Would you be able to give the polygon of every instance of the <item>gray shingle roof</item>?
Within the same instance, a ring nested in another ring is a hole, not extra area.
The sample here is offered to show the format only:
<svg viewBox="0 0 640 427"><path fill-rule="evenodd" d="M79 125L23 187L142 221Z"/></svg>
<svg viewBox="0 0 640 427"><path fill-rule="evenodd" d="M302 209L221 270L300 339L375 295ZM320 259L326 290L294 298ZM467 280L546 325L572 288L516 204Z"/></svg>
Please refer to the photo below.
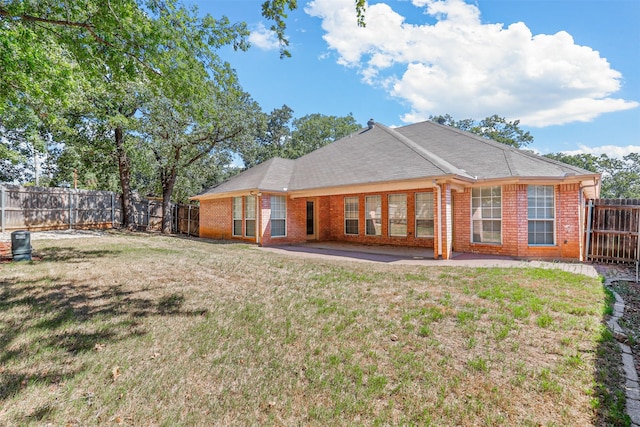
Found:
<svg viewBox="0 0 640 427"><path fill-rule="evenodd" d="M581 168L568 165L468 133L461 130L429 121L392 129L378 123L371 129L367 128L332 143L295 160L275 158L256 166L201 194L218 194L250 190L265 191L298 191L350 185L357 185L452 176L468 181L511 178L562 178L568 175L595 175Z"/></svg>
<svg viewBox="0 0 640 427"><path fill-rule="evenodd" d="M290 181L295 161L293 160L278 158L272 158L229 179L207 190L199 195L227 193L246 191L252 190L261 191L281 192L286 191Z"/></svg>

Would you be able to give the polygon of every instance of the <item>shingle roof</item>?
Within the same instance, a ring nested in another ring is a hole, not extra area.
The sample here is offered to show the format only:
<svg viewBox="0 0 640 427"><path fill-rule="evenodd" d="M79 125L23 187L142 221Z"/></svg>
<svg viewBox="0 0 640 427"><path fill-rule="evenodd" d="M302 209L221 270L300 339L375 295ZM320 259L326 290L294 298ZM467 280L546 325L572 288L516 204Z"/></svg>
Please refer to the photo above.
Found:
<svg viewBox="0 0 640 427"><path fill-rule="evenodd" d="M278 158L272 158L229 179L211 188L200 194L201 195L238 192L250 190L280 192L287 191L291 177L295 161L293 160Z"/></svg>
<svg viewBox="0 0 640 427"><path fill-rule="evenodd" d="M478 179L490 179L516 177L561 177L567 175L594 175L589 171L563 163L500 143L448 126L428 121L395 129L398 132L437 155L449 161Z"/></svg>
<svg viewBox="0 0 640 427"><path fill-rule="evenodd" d="M201 194L220 194L247 190L270 191L296 191L334 187L453 176L468 181L511 178L562 178L568 175L595 175L588 171L527 152L454 128L429 121L393 129L377 124L334 142L295 160L275 158L256 166Z"/></svg>

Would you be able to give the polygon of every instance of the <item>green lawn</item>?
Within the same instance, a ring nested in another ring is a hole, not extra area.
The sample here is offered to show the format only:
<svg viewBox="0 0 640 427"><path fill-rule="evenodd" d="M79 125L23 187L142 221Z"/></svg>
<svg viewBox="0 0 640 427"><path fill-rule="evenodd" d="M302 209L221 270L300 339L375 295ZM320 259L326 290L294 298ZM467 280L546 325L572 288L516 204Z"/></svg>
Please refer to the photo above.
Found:
<svg viewBox="0 0 640 427"><path fill-rule="evenodd" d="M255 247L139 234L115 234L102 238L32 242L39 261L0 265L0 425L320 425L486 425L525 426L626 425L618 348L601 321L607 308L606 295L599 280L555 270L423 267L305 259L264 252Z"/></svg>

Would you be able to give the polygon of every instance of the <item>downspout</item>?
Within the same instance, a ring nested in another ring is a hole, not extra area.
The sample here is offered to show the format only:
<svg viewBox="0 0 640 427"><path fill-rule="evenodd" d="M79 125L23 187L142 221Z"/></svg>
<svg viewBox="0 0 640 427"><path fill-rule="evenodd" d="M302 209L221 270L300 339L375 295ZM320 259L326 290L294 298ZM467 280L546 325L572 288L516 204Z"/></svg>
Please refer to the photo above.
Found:
<svg viewBox="0 0 640 427"><path fill-rule="evenodd" d="M437 215L438 227L438 233L437 258L440 259L442 258L442 199L442 190L439 184L434 180L433 184L437 191L438 205Z"/></svg>

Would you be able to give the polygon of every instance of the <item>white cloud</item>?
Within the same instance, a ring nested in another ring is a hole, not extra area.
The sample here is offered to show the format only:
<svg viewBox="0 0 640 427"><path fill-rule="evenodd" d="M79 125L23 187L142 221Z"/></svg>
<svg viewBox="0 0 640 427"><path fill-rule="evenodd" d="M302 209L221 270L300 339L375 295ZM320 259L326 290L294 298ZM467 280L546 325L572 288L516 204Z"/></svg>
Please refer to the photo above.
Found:
<svg viewBox="0 0 640 427"><path fill-rule="evenodd" d="M611 67L608 61L590 47L577 45L569 33L562 31L552 35L533 35L523 22L514 23L506 27L502 24L482 24L478 7L460 0L412 0L413 5L422 9L436 23L410 24L386 3L371 4L366 11L366 28L357 28L353 0L314 0L304 9L308 14L320 18L328 46L338 54L338 64L357 69L366 84L384 88L391 95L408 103L412 110L401 119L406 122L424 121L429 115L449 113L458 118L483 118L496 113L509 119L520 119L523 125L541 127L578 121L590 121L604 113L637 108L640 103L612 97L620 88L622 75Z"/></svg>
<svg viewBox="0 0 640 427"><path fill-rule="evenodd" d="M580 144L579 145L579 149L573 150L561 151L565 154L571 155L584 154L591 154L597 156L605 154L609 157L621 158L631 153L640 153L640 146L634 145L621 146L609 145L600 146L594 147L590 147Z"/></svg>
<svg viewBox="0 0 640 427"><path fill-rule="evenodd" d="M267 28L260 22L251 32L249 38L250 43L260 49L265 50L278 50L280 47L279 41L275 32L272 31Z"/></svg>

